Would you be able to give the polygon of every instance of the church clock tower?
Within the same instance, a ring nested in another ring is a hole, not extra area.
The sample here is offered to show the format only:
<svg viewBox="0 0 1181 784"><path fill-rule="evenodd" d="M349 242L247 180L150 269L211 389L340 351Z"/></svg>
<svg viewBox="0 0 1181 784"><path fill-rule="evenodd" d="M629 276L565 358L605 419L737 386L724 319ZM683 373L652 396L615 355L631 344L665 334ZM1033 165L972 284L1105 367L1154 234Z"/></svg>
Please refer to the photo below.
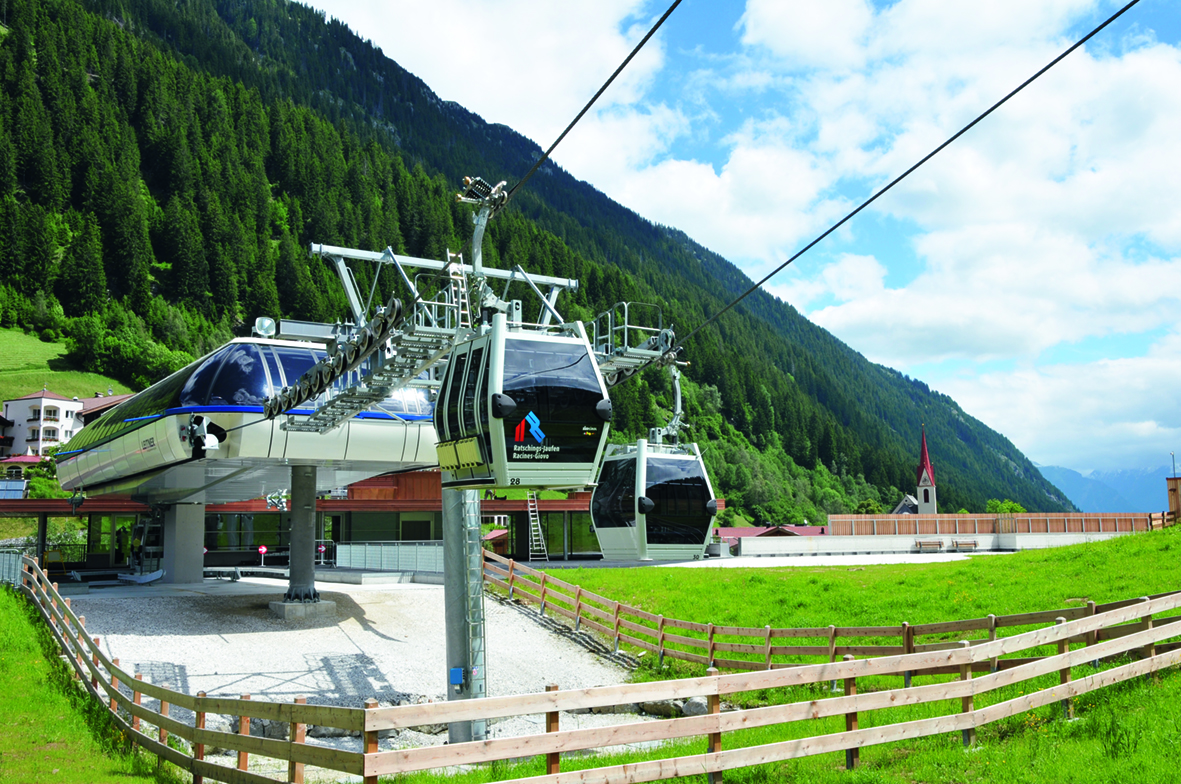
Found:
<svg viewBox="0 0 1181 784"><path fill-rule="evenodd" d="M931 462L929 457L924 427L922 436L920 461L917 471L917 488L916 497L918 501L918 514L937 514L936 489Z"/></svg>

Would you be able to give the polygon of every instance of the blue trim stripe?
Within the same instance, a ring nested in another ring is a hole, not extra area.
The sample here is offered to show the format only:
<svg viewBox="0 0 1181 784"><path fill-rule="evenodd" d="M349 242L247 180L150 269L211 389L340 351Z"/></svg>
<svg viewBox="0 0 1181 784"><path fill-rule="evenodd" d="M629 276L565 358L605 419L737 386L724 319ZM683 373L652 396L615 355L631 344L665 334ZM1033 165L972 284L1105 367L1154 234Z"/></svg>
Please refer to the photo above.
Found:
<svg viewBox="0 0 1181 784"><path fill-rule="evenodd" d="M214 406L191 406L166 409L162 414L151 417L143 417L139 419L151 419L163 416L178 415L192 413L263 413L263 407L246 405L240 406L216 405ZM418 421L431 419L433 415L407 414L395 416L385 412L373 411L364 411L356 415L354 419L373 419L393 421ZM314 413L314 409L304 408L297 408L284 413L299 416L310 416Z"/></svg>

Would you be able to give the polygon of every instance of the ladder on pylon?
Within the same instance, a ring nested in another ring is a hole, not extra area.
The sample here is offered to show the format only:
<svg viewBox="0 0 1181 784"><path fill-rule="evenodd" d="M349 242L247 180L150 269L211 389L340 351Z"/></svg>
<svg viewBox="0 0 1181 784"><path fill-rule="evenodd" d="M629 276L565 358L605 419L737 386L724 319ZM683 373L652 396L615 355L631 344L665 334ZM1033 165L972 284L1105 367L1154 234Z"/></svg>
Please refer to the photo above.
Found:
<svg viewBox="0 0 1181 784"><path fill-rule="evenodd" d="M530 543L529 560L549 561L545 539L540 520L537 492L530 489L527 494L527 504L530 526Z"/></svg>

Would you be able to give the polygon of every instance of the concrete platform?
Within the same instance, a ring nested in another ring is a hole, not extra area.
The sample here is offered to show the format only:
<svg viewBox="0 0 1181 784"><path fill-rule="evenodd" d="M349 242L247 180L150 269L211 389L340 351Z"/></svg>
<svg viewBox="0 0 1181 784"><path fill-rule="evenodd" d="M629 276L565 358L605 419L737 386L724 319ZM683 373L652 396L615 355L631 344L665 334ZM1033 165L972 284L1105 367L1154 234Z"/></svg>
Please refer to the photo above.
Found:
<svg viewBox="0 0 1181 784"><path fill-rule="evenodd" d="M306 603L300 602L269 601L269 608L273 614L284 620L298 620L311 618L336 617L336 603L332 601L323 601Z"/></svg>

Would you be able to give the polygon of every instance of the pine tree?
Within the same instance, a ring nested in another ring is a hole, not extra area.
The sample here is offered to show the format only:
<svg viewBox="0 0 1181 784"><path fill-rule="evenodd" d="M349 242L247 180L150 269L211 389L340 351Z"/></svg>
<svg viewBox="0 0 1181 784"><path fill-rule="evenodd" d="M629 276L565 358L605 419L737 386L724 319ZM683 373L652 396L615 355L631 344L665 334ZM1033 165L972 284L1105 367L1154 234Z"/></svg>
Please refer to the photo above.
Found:
<svg viewBox="0 0 1181 784"><path fill-rule="evenodd" d="M54 289L68 316L76 316L100 311L107 298L106 278L103 266L101 236L96 218L93 213L87 213L81 220L80 229L62 260L62 270Z"/></svg>
<svg viewBox="0 0 1181 784"><path fill-rule="evenodd" d="M165 248L164 257L171 267L172 294L175 300L186 304L198 311L207 314L211 312L211 296L209 292L209 265L205 253L204 242L192 203L175 194L166 206L163 227Z"/></svg>

